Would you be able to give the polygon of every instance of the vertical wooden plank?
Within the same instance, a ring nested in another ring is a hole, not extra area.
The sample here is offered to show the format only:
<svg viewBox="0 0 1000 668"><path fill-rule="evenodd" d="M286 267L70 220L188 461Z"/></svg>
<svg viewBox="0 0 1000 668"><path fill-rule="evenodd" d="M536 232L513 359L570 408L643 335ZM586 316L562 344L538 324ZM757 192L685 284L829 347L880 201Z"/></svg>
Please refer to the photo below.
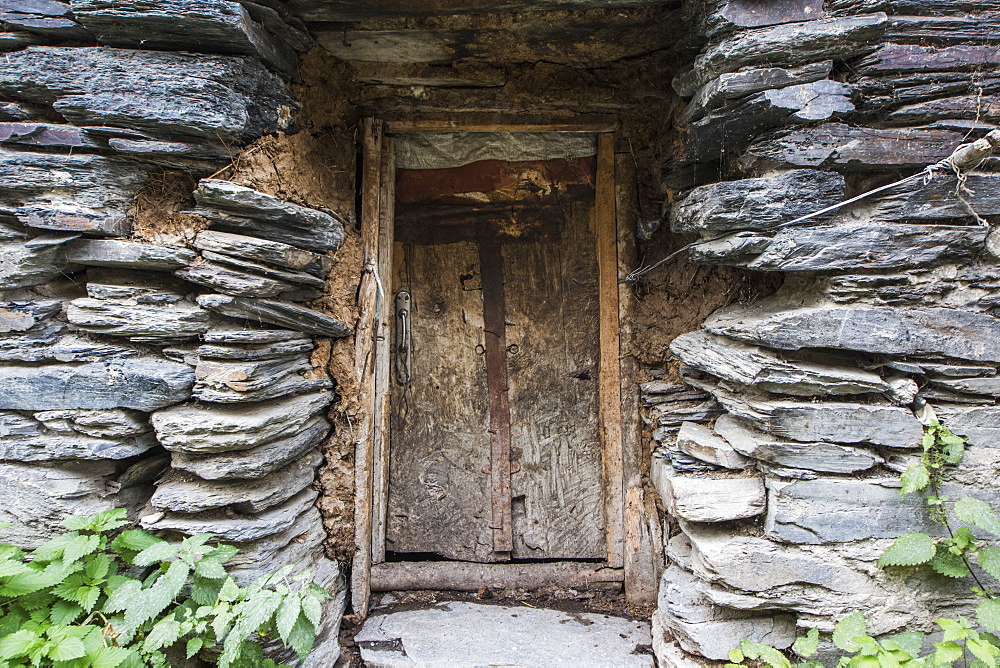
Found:
<svg viewBox="0 0 1000 668"><path fill-rule="evenodd" d="M639 419L639 365L632 351L636 333L633 328L634 293L628 284L619 283L619 319L620 327L623 466L624 486L626 490L624 571L626 600L633 605L654 605L663 568L663 540L653 496L643 491L643 476L648 474L650 453L642 445ZM615 182L618 243L618 269L621 276L637 265L635 230L640 214L637 191L635 163L631 153L623 152L615 156Z"/></svg>
<svg viewBox="0 0 1000 668"><path fill-rule="evenodd" d="M621 413L621 392L618 272L616 213L614 178L614 133L598 134L598 148L594 220L598 263L598 284L600 327L599 415L601 426L607 531L608 563L610 567L622 567L624 562L624 482Z"/></svg>
<svg viewBox="0 0 1000 668"><path fill-rule="evenodd" d="M406 387L393 379L391 383L392 402L388 508L386 524L386 550L395 553L432 553L460 561L495 561L492 543L489 466L489 412L486 374L482 292L469 277L480 275L479 247L472 241L449 244L412 246L406 253L401 289L411 293L411 376Z"/></svg>
<svg viewBox="0 0 1000 668"><path fill-rule="evenodd" d="M378 229L381 187L379 182L383 135L381 122L374 119L364 119L362 127L361 226L364 267L358 295L359 317L355 332L355 372L361 397L368 398L358 429L355 450L355 550L351 578L352 608L363 619L367 614L370 598L372 506L372 477L373 455L372 441L375 409L374 376L374 340L377 310L380 298L376 276L378 261Z"/></svg>
<svg viewBox="0 0 1000 668"><path fill-rule="evenodd" d="M626 494L625 516L626 520L624 578L626 600L633 605L644 606L655 605L657 600L659 580L663 567L662 547L663 540L651 495L645 493L642 487L629 488ZM651 509L654 515L648 515Z"/></svg>
<svg viewBox="0 0 1000 668"><path fill-rule="evenodd" d="M507 328L507 363L511 417L513 559L605 559L607 554L601 441L597 414L599 369L599 326L596 245L592 227L594 190L589 191L587 201L567 201L563 208L565 223L561 234L545 242L506 244L504 248L504 281Z"/></svg>
<svg viewBox="0 0 1000 668"><path fill-rule="evenodd" d="M511 552L513 548L512 528L510 407L508 391L506 339L506 319L502 247L498 242L481 241L479 245L483 300L485 352L489 401L490 464L493 547L495 552Z"/></svg>
<svg viewBox="0 0 1000 668"><path fill-rule="evenodd" d="M374 368L376 401L374 417L372 502L372 559L374 565L385 561L385 526L387 503L389 460L389 403L391 368L390 359L391 337L394 303L391 294L392 257L394 228L395 176L395 151L392 137L383 137L379 175L380 183L377 252L377 272L379 283L385 292L380 305L381 312L376 325L375 340L375 364Z"/></svg>

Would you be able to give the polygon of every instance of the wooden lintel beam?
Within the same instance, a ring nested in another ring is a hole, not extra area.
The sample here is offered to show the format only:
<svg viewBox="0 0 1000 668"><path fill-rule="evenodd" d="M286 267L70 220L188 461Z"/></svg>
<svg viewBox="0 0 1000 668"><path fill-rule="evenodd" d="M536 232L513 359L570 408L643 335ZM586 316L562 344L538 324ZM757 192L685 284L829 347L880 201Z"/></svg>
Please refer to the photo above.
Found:
<svg viewBox="0 0 1000 668"><path fill-rule="evenodd" d="M481 122L459 119L438 120L430 119L418 119L416 120L398 120L386 122L386 132L391 134L414 133L443 133L466 132L488 133L495 132L524 133L560 132L577 133L602 133L615 131L617 124L613 122L591 123L556 123L514 124Z"/></svg>

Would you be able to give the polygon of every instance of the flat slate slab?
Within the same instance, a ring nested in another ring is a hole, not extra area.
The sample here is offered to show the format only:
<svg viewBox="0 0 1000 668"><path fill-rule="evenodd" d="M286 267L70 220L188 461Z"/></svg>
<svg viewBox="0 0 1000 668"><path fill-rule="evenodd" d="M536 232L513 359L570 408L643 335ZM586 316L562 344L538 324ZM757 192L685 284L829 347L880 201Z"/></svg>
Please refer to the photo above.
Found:
<svg viewBox="0 0 1000 668"><path fill-rule="evenodd" d="M488 605L460 602L447 602L425 609L371 615L355 639L367 664L388 667L417 666L451 668L479 666L525 666L650 667L654 665L652 654L636 653L640 646L651 646L649 623L590 613L567 613L554 610L515 606Z"/></svg>

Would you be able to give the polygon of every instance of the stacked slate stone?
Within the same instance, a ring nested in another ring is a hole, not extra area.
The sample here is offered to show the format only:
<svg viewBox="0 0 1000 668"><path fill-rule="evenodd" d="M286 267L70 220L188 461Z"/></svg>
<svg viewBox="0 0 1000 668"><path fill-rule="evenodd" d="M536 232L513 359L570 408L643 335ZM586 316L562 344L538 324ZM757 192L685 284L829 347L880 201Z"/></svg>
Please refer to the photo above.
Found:
<svg viewBox="0 0 1000 668"><path fill-rule="evenodd" d="M917 171L948 156L959 144L996 127L996 79L989 72L1000 59L995 17L967 17L980 3L933 3L920 0L835 0L764 4L742 0L688 3L695 66L673 83L689 103L682 116L684 149L673 161L671 182L688 184L669 213L672 230L713 240L690 250L695 262L786 272L784 287L767 300L720 309L697 331L677 337L671 347L687 385L712 396L723 411L716 419L685 419L674 434L660 429L651 476L676 529L665 548L670 561L663 577L653 630L660 666L692 665L688 653L720 661L743 637L786 648L805 627L830 631L832 622L864 609L872 634L928 627L942 611L971 610L967 586L921 580L922 593L875 567L876 559L893 539L912 530L941 534L915 494L900 500L899 473L918 458L922 428L914 412L915 398L924 398L953 431L970 439L964 463L946 477L945 497L976 496L998 507L1000 360L1000 286L996 237L971 213L996 221L1000 177L993 158L970 175L964 192L950 172L916 181L799 225L775 229L783 223ZM650 418L671 425L670 404L653 398L681 391L654 381L643 387Z"/></svg>
<svg viewBox="0 0 1000 668"><path fill-rule="evenodd" d="M124 505L149 528L180 535L206 531L241 547L237 575L243 581L287 563L314 569L313 580L333 593L322 639L309 662L332 666L339 653L337 639L344 585L336 563L323 556L324 531L311 486L321 456L317 447L330 429L324 415L332 398L330 379L309 360L317 338L346 336L351 330L330 316L296 303L317 298L344 230L332 214L302 207L223 181L204 180L197 191L198 213L212 223L188 248L132 239L128 212L138 191L165 168L185 170L197 178L219 170L246 143L287 125L292 104L284 85L309 37L280 3L219 0L72 0L0 1L0 124L0 407L0 520L15 523L1 532L4 540L31 546L51 536L64 518Z"/></svg>

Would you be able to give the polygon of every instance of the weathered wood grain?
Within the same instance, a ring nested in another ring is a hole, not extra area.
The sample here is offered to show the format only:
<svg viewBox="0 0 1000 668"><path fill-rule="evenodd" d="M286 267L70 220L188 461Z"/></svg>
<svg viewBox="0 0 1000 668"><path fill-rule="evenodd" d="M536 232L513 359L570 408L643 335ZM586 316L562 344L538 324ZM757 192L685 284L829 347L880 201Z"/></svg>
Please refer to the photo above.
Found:
<svg viewBox="0 0 1000 668"><path fill-rule="evenodd" d="M372 483L372 561L377 564L385 560L386 525L390 447L390 380L392 373L390 358L392 334L392 322L388 312L390 300L388 295L383 295L382 315L376 324L374 351L375 356L374 373L375 378L374 393L372 448L373 452ZM395 174L396 156L393 137L384 136L379 166L379 192L377 249L378 259L376 269L378 282L383 286L392 286L394 235L395 196Z"/></svg>
<svg viewBox="0 0 1000 668"><path fill-rule="evenodd" d="M574 203L569 206L561 239L556 242L506 246L503 253L508 326L506 361L510 385L512 446L519 471L512 475L511 491L514 501L515 558L602 558L606 554L603 514L601 443L597 420L599 358L598 341L598 314L595 245L589 226L592 207L590 202Z"/></svg>
<svg viewBox="0 0 1000 668"><path fill-rule="evenodd" d="M621 8L652 4L649 0L438 0L432 3L416 0L290 0L289 7L295 15L308 22L345 22L384 18L406 18L420 16L535 11L562 9Z"/></svg>
<svg viewBox="0 0 1000 668"><path fill-rule="evenodd" d="M370 438L374 430L375 385L374 368L374 339L377 309L379 304L377 266L381 182L380 178L383 147L383 128L380 120L367 118L361 122L361 237L363 266L357 301L359 314L354 337L354 379L360 395L366 398L362 406L354 463L355 483L354 495L355 551L351 575L352 607L366 617L370 601L370 581L372 558L372 514L373 446Z"/></svg>
<svg viewBox="0 0 1000 668"><path fill-rule="evenodd" d="M650 11L639 13L621 13L584 15L572 21L554 21L542 15L528 12L500 28L467 27L434 29L362 29L320 26L313 28L317 41L336 57L343 60L407 64L417 63L442 64L465 60L493 62L497 53L503 53L505 62L548 62L581 65L606 65L610 62L651 53L669 45L669 38Z"/></svg>
<svg viewBox="0 0 1000 668"><path fill-rule="evenodd" d="M402 274L408 278L401 287L412 294L412 376L406 390L398 383L392 383L391 447L386 542L387 553L435 553L454 560L496 562L491 525L488 395L484 351L482 292L465 289L460 276L479 274L479 255L475 242L435 246L411 246Z"/></svg>
<svg viewBox="0 0 1000 668"><path fill-rule="evenodd" d="M624 562L624 458L622 437L619 299L618 293L617 224L614 181L615 177L614 136L611 132L598 134L598 154L593 222L597 253L600 357L598 386L599 416L601 434L608 565L619 568Z"/></svg>
<svg viewBox="0 0 1000 668"><path fill-rule="evenodd" d="M622 569L615 569L575 562L564 562L533 564L483 564L452 562L403 562L380 564L372 568L372 591L392 591L429 590L478 591L484 587L497 586L511 589L534 590L556 585L587 590L594 589L620 590L624 575Z"/></svg>
<svg viewBox="0 0 1000 668"><path fill-rule="evenodd" d="M513 552L511 470L511 413L507 367L507 316L505 290L505 276L501 245L495 241L482 240L479 244L479 260L483 305L483 313L489 417L490 453L491 527L493 531L493 548L495 552Z"/></svg>

